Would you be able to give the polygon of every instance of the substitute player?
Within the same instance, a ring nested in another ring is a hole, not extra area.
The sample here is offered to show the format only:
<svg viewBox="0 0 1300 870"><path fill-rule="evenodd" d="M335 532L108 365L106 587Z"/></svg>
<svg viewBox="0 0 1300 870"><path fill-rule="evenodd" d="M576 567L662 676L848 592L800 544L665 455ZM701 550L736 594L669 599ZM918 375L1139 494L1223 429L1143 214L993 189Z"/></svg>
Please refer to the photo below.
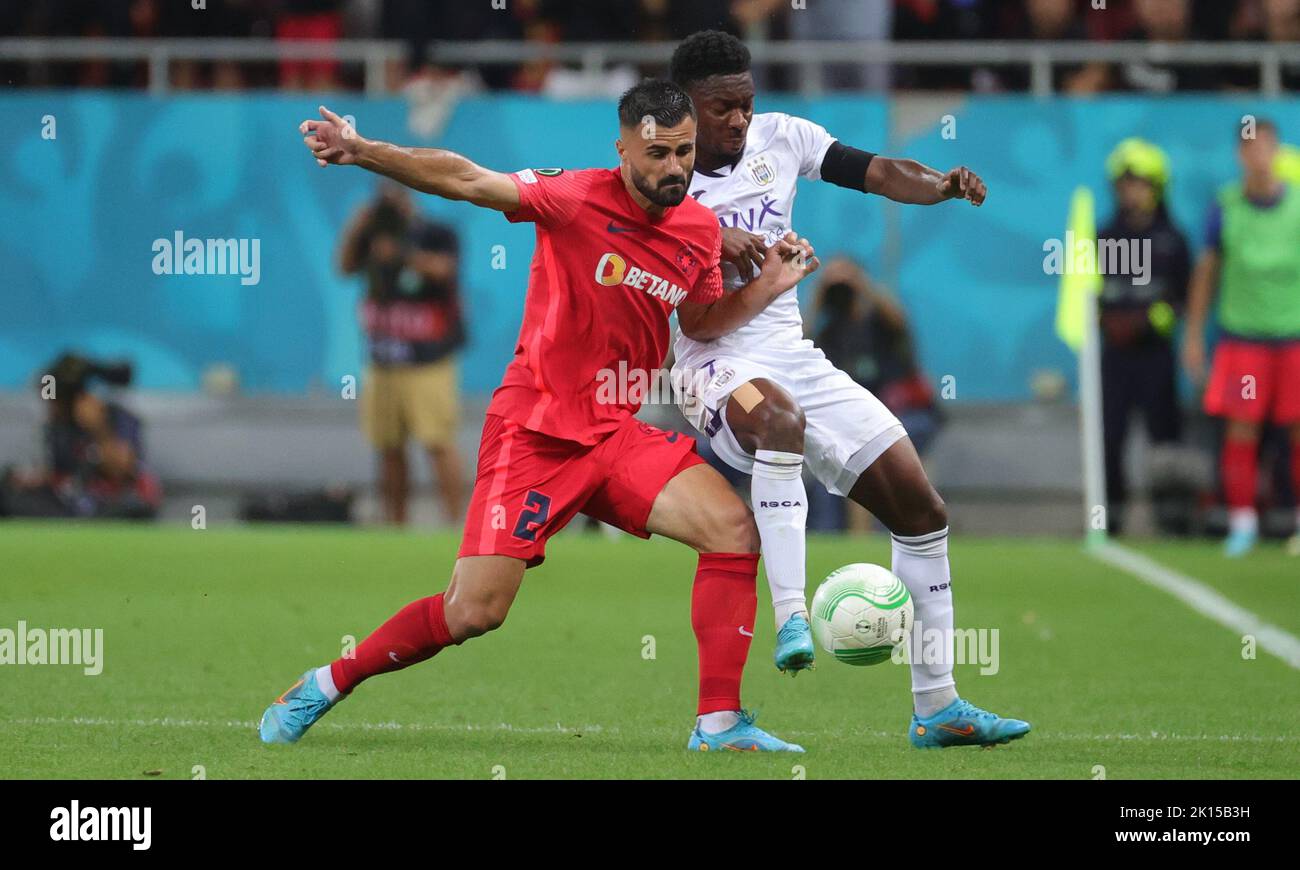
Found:
<svg viewBox="0 0 1300 870"><path fill-rule="evenodd" d="M1204 331L1215 286L1219 287L1218 320L1224 334L1216 347L1204 398L1206 413L1226 419L1220 471L1229 513L1229 534L1224 544L1226 557L1241 557L1254 548L1258 538L1258 518L1254 501L1258 482L1258 449L1262 426L1268 421L1290 431L1293 490L1300 496L1300 190L1283 182L1276 173L1279 135L1273 122L1258 120L1252 137L1242 136L1237 147L1244 178L1224 188L1211 211L1205 249L1193 274L1183 355L1188 373L1197 383L1205 379ZM1289 549L1300 554L1300 528Z"/></svg>
<svg viewBox="0 0 1300 870"><path fill-rule="evenodd" d="M914 714L908 732L913 745L928 747L1005 742L1028 733L1029 723L996 717L958 697L953 676L953 609L948 557L946 512L901 424L876 397L834 366L805 338L796 291L792 288L739 330L709 342L685 330L676 338L676 379L692 384L682 407L722 459L736 469L752 474L751 499L778 624L776 667L793 672L812 665L813 645L806 613L805 528L808 502L801 474L805 463L830 492L850 498L876 515L892 532L893 570L910 589L918 625L947 639L942 656L912 654ZM931 204L959 198L981 206L986 184L964 166L945 174L912 161L881 157L844 145L813 122L777 113L755 114L749 50L736 37L712 31L693 34L678 47L672 61L672 79L689 92L699 112L698 155L692 196L713 210L723 228L723 259L730 262L728 286L739 286L766 257L765 247L789 231L798 178L817 180L906 203Z"/></svg>
<svg viewBox="0 0 1300 870"><path fill-rule="evenodd" d="M320 120L304 121L301 129L319 164L357 165L421 191L503 212L511 222L533 222L537 236L521 332L514 358L489 406L479 451L478 470L458 558L447 591L408 604L358 645L355 655L309 671L264 713L259 730L264 742L294 742L338 700L372 675L402 669L502 625L527 568L542 563L547 540L581 512L642 537L660 533L700 552L692 597L692 619L700 655L699 717L689 740L690 749L803 750L762 731L740 707L740 685L756 611L757 534L748 511L721 476L696 456L693 440L636 421L637 403L598 398L597 383L603 371L656 371L667 354L670 314L689 299L683 327L703 340L736 330L818 265L808 244L783 242L764 259L762 273L738 293L723 295L719 263L720 233L712 214L686 195L695 157L696 114L686 93L669 82L649 81L630 89L620 101L619 169L538 169L502 175L444 150L404 148L363 138L323 106Z"/></svg>

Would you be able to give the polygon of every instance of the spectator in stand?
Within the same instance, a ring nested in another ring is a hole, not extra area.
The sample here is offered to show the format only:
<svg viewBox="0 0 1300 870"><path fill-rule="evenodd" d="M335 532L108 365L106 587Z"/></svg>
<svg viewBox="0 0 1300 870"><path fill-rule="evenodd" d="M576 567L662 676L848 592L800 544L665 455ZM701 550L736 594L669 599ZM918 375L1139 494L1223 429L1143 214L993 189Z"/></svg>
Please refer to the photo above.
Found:
<svg viewBox="0 0 1300 870"><path fill-rule="evenodd" d="M518 65L484 64L469 68L440 62L436 55L431 59L424 54L430 41L493 40L524 40L528 23L536 14L537 0L518 0L510 3L503 9L496 9L489 3L466 3L461 0L384 0L381 30L383 38L405 40L407 44L407 60L394 86L407 79L421 79L445 86L465 74L478 77L491 89L511 88L520 72Z"/></svg>
<svg viewBox="0 0 1300 870"><path fill-rule="evenodd" d="M189 2L163 2L159 0L113 0L92 4L69 0L50 0L35 4L23 1L24 15L9 14L6 4L17 0L0 0L0 22L18 23L14 34L146 39L218 37L239 38L270 34L267 0L223 0L195 10ZM26 73L29 84L55 83L88 87L148 87L150 70L147 63L128 61L89 61L72 68L61 65L57 76L43 64L33 64ZM181 90L212 86L235 89L244 85L243 65L232 60L212 63L173 59L170 63L170 86Z"/></svg>
<svg viewBox="0 0 1300 870"><path fill-rule="evenodd" d="M360 311L370 345L370 363L362 387L360 407L363 431L379 455L381 493L387 522L400 525L406 523L409 482L406 454L408 439L417 440L427 452L436 479L445 519L453 524L459 521L464 506L461 461L455 444L459 423L459 390L456 352L464 345L465 336L458 296L459 255L456 234L448 227L420 218L404 188L385 182L377 199L357 212L343 236L339 253L341 270L347 275L365 273L368 288Z"/></svg>
<svg viewBox="0 0 1300 870"><path fill-rule="evenodd" d="M200 12L192 13L191 17L198 22L202 35L233 38L246 38L271 35L273 28L270 14L262 0L222 0ZM208 72L208 86L219 90L238 90L259 79L241 63L234 61L213 61Z"/></svg>
<svg viewBox="0 0 1300 870"><path fill-rule="evenodd" d="M919 40L953 40L970 41L989 37L992 24L991 3L987 0L896 0L893 18L893 38L900 41ZM976 72L973 68L952 66L920 68L897 66L893 73L896 85L909 88L952 90L969 90L976 87Z"/></svg>
<svg viewBox="0 0 1300 870"><path fill-rule="evenodd" d="M854 40L868 42L889 41L892 32L893 0L823 0L795 9L785 0L734 0L727 16L721 16L719 10L705 8L712 4L683 4L688 8L694 8L696 26L681 37L697 30L716 29L734 33L753 30L761 25L775 25L766 29L765 37L771 38L774 29L785 28L790 39L811 41L824 40ZM833 90L886 90L890 85L890 68L884 63L832 64L824 70L821 86ZM706 24L707 17L719 23Z"/></svg>
<svg viewBox="0 0 1300 870"><path fill-rule="evenodd" d="M1102 354L1103 415L1108 529L1117 535L1123 530L1128 494L1123 455L1132 414L1142 412L1152 445L1174 445L1181 438L1181 411L1178 405L1173 331L1185 305L1191 268L1188 243L1169 215L1164 198L1171 172L1167 155L1154 144L1135 138L1122 141L1107 159L1106 170L1112 183L1117 211L1098 233L1098 242L1119 241L1129 248L1128 264L1136 263L1132 249L1150 246L1144 260L1148 270L1139 280L1136 274L1106 274L1099 301Z"/></svg>
<svg viewBox="0 0 1300 870"><path fill-rule="evenodd" d="M902 421L919 453L924 451L939 429L940 421L934 391L919 367L905 311L892 297L875 286L861 266L846 257L837 257L824 265L814 298L811 319L813 340L832 363L874 394ZM865 512L843 499L834 498L814 480L808 488L810 503L809 528L824 530L843 529L846 525L863 531L868 525Z"/></svg>
<svg viewBox="0 0 1300 870"><path fill-rule="evenodd" d="M829 0L811 5L790 17L790 35L793 40L853 40L869 42L884 42L889 40L892 30L893 4L887 0ZM828 66L824 72L824 86L832 90L859 90L886 91L890 85L890 66L885 62L857 64L836 64Z"/></svg>
<svg viewBox="0 0 1300 870"><path fill-rule="evenodd" d="M91 388L97 380L123 388L131 381L131 367L124 363L100 363L77 354L65 353L42 375L37 385L48 412L44 432L46 466L33 469L7 469L0 477L0 516L104 518L109 519L150 519L156 516L163 495L157 478L144 465L143 425L141 419L120 403L97 395Z"/></svg>
<svg viewBox="0 0 1300 870"><path fill-rule="evenodd" d="M104 4L86 4L74 10L62 5L63 14L70 14L75 35L98 38L112 37L153 38L186 34L173 32L164 26L164 12L158 0L115 0ZM148 83L149 68L145 63L96 60L82 64L77 73L76 86L89 88L120 87L145 87ZM183 88L194 87L196 65L191 62L176 62L171 65L172 84Z"/></svg>
<svg viewBox="0 0 1300 870"><path fill-rule="evenodd" d="M1131 90L1155 94L1161 94L1179 91L1216 91L1231 80L1232 69L1209 65L1140 62L1121 64L1118 77L1118 85ZM1191 0L1135 0L1136 23L1126 37L1131 41L1172 44L1191 41L1198 37L1194 29Z"/></svg>
<svg viewBox="0 0 1300 870"><path fill-rule="evenodd" d="M160 0L130 0L133 30L125 35L134 36L155 35L171 38L215 37L220 38L247 38L256 34L271 35L270 12L266 0L222 0L198 11L189 3L164 3ZM245 85L245 66L235 61L200 62L194 61L174 61L171 65L171 86L178 89L192 89L210 87L225 89L240 89ZM157 34L141 32L146 23L156 28ZM142 6L153 5L148 17L142 15Z"/></svg>
<svg viewBox="0 0 1300 870"><path fill-rule="evenodd" d="M545 0L521 0L520 12L516 13L522 15L524 39L529 42L555 44L562 42L562 22L545 15ZM549 59L537 59L525 62L515 74L511 82L511 89L532 93L538 93L544 90L549 74L559 66L557 62Z"/></svg>
<svg viewBox="0 0 1300 870"><path fill-rule="evenodd" d="M905 311L898 302L876 285L859 265L847 257L838 257L825 264L812 307L814 340L831 362L873 393L903 422L919 452L923 452L938 429L934 392L919 366Z"/></svg>
<svg viewBox="0 0 1300 870"><path fill-rule="evenodd" d="M719 30L739 35L739 22L734 11L738 4L732 0L640 0L642 21L662 20L665 38L670 41L679 41L696 32L707 30Z"/></svg>
<svg viewBox="0 0 1300 870"><path fill-rule="evenodd" d="M542 10L547 20L554 22L559 39L567 43L598 41L675 41L699 30L722 28L735 33L735 22L731 15L729 0L696 0L688 3L671 0L613 0L595 5L588 0L545 0ZM586 98L615 98L646 76L663 73L663 65L647 65L641 68L631 64L620 64L607 69L593 71L558 65L546 67L540 91L546 96L563 99Z"/></svg>
<svg viewBox="0 0 1300 870"><path fill-rule="evenodd" d="M1264 34L1269 41L1278 42L1300 42L1300 0L1257 0L1252 4L1262 7L1264 15Z"/></svg>
<svg viewBox="0 0 1300 870"><path fill-rule="evenodd" d="M1260 531L1256 506L1260 437L1267 423L1290 431L1292 491L1300 496L1300 243L1300 190L1285 183L1277 174L1279 135L1275 124L1261 119L1238 133L1238 155L1243 174L1241 182L1224 187L1210 213L1205 250L1193 274L1183 355L1189 375L1199 383L1205 376L1205 328L1215 287L1219 290L1217 317L1221 331L1204 397L1205 412L1226 421L1220 468L1222 485L1229 510L1229 533L1224 550L1228 557L1241 557L1254 548ZM1291 541L1291 551L1300 556L1300 530Z"/></svg>
<svg viewBox="0 0 1300 870"><path fill-rule="evenodd" d="M704 28L746 34L752 39L850 40L1121 39L1161 42L1232 39L1287 43L1300 41L1300 0L1112 0L1105 10L1095 10L1088 0L813 0L795 9L789 0L510 0L501 9L486 0L217 0L198 11L184 0L0 0L0 36L241 38L271 36L278 39L335 41L350 36L348 22L364 21L360 35L407 41L410 47L406 63L394 64L388 86L395 90L412 83L431 86L433 93L408 94L417 103L482 87L561 95L595 94L601 90L553 62L445 64L424 56L430 41L498 40L577 43L601 40L675 41ZM1113 67L1098 63L1056 67L1055 90L1076 95L1119 88L1156 93L1259 87L1258 68L1231 64L1220 67L1141 62ZM896 87L979 91L1027 89L1031 78L1022 66L917 67L866 62L827 66L822 84L828 88L881 89L891 82ZM149 66L141 62L33 62L0 65L0 79L17 85L145 88ZM172 87L233 89L277 83L274 66L237 61L201 62L174 60L171 64ZM332 88L343 84L339 62L327 60L282 62L278 70L279 85L289 88ZM759 72L767 86L795 87L802 78L783 66ZM1283 64L1283 88L1300 90L1300 64ZM658 72L628 65L618 76ZM607 90L624 80L616 75Z"/></svg>
<svg viewBox="0 0 1300 870"><path fill-rule="evenodd" d="M1001 38L1041 41L1085 41L1090 36L1083 16L1079 14L1077 0L1023 0L1022 7L1008 19L1004 19L997 35ZM1079 65L1056 64L1053 69L1053 90L1058 93L1075 94L1093 94L1107 89L1111 84L1113 73L1109 65L1101 62ZM1031 83L1029 71L1022 67L1009 67L998 70L996 76L1003 87L1010 90L1029 90Z"/></svg>
<svg viewBox="0 0 1300 870"><path fill-rule="evenodd" d="M106 35L108 28L105 18L106 8L85 9L77 0L51 0L36 4L28 0L0 0L0 35L20 37L77 37ZM71 87L80 85L87 76L87 64L73 65L44 61L34 61L23 66L5 64L3 82L13 84L43 87ZM105 80L107 66L103 65L90 80Z"/></svg>
<svg viewBox="0 0 1300 870"><path fill-rule="evenodd" d="M1242 8L1246 26L1245 38L1276 43L1300 43L1300 0L1246 0ZM1282 87L1287 90L1300 90L1300 62L1282 62L1281 69ZM1255 87L1259 85L1256 71L1252 69L1240 84L1244 87Z"/></svg>
<svg viewBox="0 0 1300 870"><path fill-rule="evenodd" d="M275 39L282 41L336 42L343 37L342 16L337 0L281 0L281 9L275 20ZM322 91L334 89L338 83L338 62L334 60L291 60L280 63L280 85L288 89Z"/></svg>
<svg viewBox="0 0 1300 870"><path fill-rule="evenodd" d="M893 23L894 38L901 40L945 40L989 38L993 34L993 5L986 0L895 0Z"/></svg>

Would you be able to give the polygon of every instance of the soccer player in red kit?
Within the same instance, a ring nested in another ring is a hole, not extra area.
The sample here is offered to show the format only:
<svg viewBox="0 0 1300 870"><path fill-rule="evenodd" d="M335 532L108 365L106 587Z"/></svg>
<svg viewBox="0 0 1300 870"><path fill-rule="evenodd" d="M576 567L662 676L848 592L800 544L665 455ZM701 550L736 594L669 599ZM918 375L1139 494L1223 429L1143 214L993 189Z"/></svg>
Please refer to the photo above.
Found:
<svg viewBox="0 0 1300 870"><path fill-rule="evenodd" d="M690 611L701 660L698 715L688 748L803 751L759 729L740 705L740 683L754 624L758 537L751 514L723 478L696 456L693 439L636 421L637 402L613 402L596 389L604 371L656 371L668 352L669 317L676 309L682 329L707 339L738 329L817 266L810 244L792 234L770 250L757 279L724 295L720 270L721 230L713 213L686 196L694 165L695 109L686 93L671 83L651 80L630 89L620 101L619 169L525 170L509 175L487 170L456 154L436 149L408 149L365 139L324 106L321 120L307 120L300 127L319 164L358 165L424 192L504 212L508 220L533 222L537 233L521 334L512 360L486 414L475 484L458 559L446 592L410 603L359 644L353 656L310 671L265 711L258 731L266 743L294 742L341 698L370 676L404 668L501 625L528 568L542 563L546 541L580 512L645 538L660 533L700 552Z"/></svg>

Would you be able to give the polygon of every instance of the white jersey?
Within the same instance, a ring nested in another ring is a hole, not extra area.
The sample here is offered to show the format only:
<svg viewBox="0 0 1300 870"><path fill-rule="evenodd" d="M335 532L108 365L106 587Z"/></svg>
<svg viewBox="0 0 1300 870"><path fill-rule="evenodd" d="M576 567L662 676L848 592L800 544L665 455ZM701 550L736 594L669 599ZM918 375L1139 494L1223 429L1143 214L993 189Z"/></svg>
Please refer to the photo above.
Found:
<svg viewBox="0 0 1300 870"><path fill-rule="evenodd" d="M806 416L804 463L832 494L847 495L864 470L906 433L901 423L875 396L829 362L822 351L804 337L796 287L790 289L739 330L713 342L698 342L676 333L674 382L684 384L679 404L684 416L707 437L715 454L734 469L752 474L754 458L741 446L725 417L730 394L741 384L762 378L780 385L794 398ZM712 173L696 170L690 193L715 213L723 227L737 227L766 236L769 245L795 225L792 214L798 178L820 179L821 164L834 139L820 125L777 112L753 116L745 151L734 165ZM740 276L734 265L723 263L725 287L731 292L753 278Z"/></svg>
<svg viewBox="0 0 1300 870"><path fill-rule="evenodd" d="M754 115L748 130L746 146L737 163L711 172L696 169L691 184L691 195L714 212L723 227L738 227L767 237L768 246L795 226L792 214L798 178L820 179L821 166L827 151L835 140L821 125L781 113L763 113ZM674 345L677 361L699 360L722 349L734 350L796 344L803 340L803 327L796 287L784 293L742 328L718 340L703 343L688 338L678 331ZM751 280L753 276L741 276L733 263L722 263L726 290L733 291Z"/></svg>

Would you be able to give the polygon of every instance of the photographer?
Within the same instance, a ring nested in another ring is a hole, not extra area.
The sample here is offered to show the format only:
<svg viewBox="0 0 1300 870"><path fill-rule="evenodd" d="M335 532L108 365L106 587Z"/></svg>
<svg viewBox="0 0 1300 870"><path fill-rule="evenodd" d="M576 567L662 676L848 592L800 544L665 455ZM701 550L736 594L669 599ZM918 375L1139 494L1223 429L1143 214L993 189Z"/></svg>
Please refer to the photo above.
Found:
<svg viewBox="0 0 1300 870"><path fill-rule="evenodd" d="M861 266L847 257L834 257L822 268L809 320L813 340L833 364L877 396L905 425L918 452L924 452L941 427L935 392L920 367L906 313L893 297L876 285ZM866 527L866 512L852 503L833 497L820 485L809 487L810 510L809 529L863 531Z"/></svg>
<svg viewBox="0 0 1300 870"><path fill-rule="evenodd" d="M142 421L119 403L101 398L89 390L95 380L117 386L128 386L132 373L128 363L105 364L66 352L41 375L38 385L48 410L44 433L46 468L7 470L0 484L0 515L14 516L149 519L155 517L161 502L161 488L156 477L143 467Z"/></svg>
<svg viewBox="0 0 1300 870"><path fill-rule="evenodd" d="M388 523L406 523L409 485L406 451L408 437L417 440L429 454L446 519L453 523L460 520L463 498L461 462L455 444L459 418L459 393L456 351L466 342L458 297L458 241L452 229L418 217L404 188L385 183L375 201L361 209L350 222L339 248L340 266L345 275L364 274L368 287L359 314L369 341L369 364L361 396L361 422L367 438L379 453L381 494Z"/></svg>
<svg viewBox="0 0 1300 870"><path fill-rule="evenodd" d="M812 307L813 339L831 362L873 393L903 422L919 452L923 452L940 428L934 390L920 368L906 314L897 301L877 286L859 265L847 257L836 257L824 266Z"/></svg>

